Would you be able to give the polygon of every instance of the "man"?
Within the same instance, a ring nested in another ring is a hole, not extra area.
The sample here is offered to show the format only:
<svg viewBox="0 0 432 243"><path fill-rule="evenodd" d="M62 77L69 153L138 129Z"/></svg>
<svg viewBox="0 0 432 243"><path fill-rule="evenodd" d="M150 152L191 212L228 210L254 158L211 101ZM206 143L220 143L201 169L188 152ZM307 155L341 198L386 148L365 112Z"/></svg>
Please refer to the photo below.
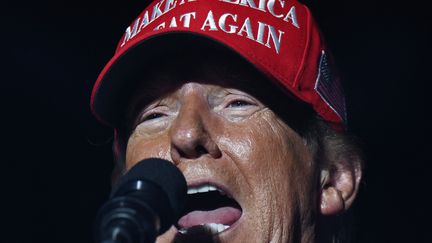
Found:
<svg viewBox="0 0 432 243"><path fill-rule="evenodd" d="M349 237L345 225L344 214L351 206L358 190L362 168L360 155L347 134L344 100L338 80L332 72L327 50L308 9L296 1L254 0L160 0L151 3L127 29L120 41L115 55L100 74L93 91L91 103L93 112L99 120L115 128L114 152L119 170L122 174L144 158L159 157L171 161L183 172L188 184L188 204L185 213L171 229L159 237L157 242L347 242Z"/></svg>

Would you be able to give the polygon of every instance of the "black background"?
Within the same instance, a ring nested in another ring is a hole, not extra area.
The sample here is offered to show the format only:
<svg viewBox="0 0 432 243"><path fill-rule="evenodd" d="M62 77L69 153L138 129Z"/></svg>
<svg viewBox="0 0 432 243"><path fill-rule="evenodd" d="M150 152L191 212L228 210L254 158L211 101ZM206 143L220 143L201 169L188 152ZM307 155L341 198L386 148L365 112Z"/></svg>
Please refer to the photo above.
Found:
<svg viewBox="0 0 432 243"><path fill-rule="evenodd" d="M99 72L112 55L115 47L124 30L142 9L146 1L59 1L3 2L1 18L1 100L2 156L1 166L2 198L2 226L0 242L92 242L92 224L96 212L109 193L112 158L110 150L111 130L98 124L91 115L88 104L92 86ZM430 39L430 14L427 7L419 1L402 2L394 1L317 1L306 1L318 20L344 77L352 131L362 140L367 160L365 176L354 210L356 217L357 242L431 242L429 209L431 148L429 106L431 69L429 60L431 56Z"/></svg>

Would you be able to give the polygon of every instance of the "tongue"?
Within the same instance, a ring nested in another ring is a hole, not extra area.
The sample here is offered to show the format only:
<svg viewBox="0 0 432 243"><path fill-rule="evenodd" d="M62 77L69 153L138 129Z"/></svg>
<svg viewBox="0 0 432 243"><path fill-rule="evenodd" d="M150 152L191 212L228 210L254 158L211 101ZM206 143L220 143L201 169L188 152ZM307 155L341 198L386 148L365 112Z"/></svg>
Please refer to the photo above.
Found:
<svg viewBox="0 0 432 243"><path fill-rule="evenodd" d="M241 211L237 208L231 207L223 207L210 211L193 211L180 218L178 222L179 227L184 229L203 224L214 223L227 225L231 225L239 219L241 215Z"/></svg>

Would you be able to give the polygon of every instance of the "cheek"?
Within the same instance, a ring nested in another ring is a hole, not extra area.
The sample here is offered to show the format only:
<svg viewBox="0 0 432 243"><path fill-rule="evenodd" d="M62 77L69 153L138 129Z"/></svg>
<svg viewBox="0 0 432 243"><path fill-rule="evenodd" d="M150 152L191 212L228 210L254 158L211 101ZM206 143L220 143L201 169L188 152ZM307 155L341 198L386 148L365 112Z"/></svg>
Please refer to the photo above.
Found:
<svg viewBox="0 0 432 243"><path fill-rule="evenodd" d="M126 153L126 168L127 170L137 163L144 159L154 157L170 160L170 147L167 138L166 134L158 134L158 136L154 136L150 137L138 132L134 132L130 137L128 143Z"/></svg>
<svg viewBox="0 0 432 243"><path fill-rule="evenodd" d="M300 136L291 129L271 112L265 112L254 118L257 119L250 119L227 130L221 142L227 155L235 162L245 180L253 190L254 197L267 203L273 199L274 202L279 202L288 198L293 198L304 190L305 185L301 182L310 176L310 169L307 165L309 164L309 154ZM273 192L279 192L277 195Z"/></svg>
<svg viewBox="0 0 432 243"><path fill-rule="evenodd" d="M225 151L241 168L255 172L260 171L262 175L265 171L264 168L270 169L275 168L276 171L282 167L288 167L292 160L291 156L294 152L292 148L290 134L287 127L277 122L277 118L269 112L263 112L255 117L244 122L231 126L227 126L223 137L220 138L220 143L221 149Z"/></svg>

